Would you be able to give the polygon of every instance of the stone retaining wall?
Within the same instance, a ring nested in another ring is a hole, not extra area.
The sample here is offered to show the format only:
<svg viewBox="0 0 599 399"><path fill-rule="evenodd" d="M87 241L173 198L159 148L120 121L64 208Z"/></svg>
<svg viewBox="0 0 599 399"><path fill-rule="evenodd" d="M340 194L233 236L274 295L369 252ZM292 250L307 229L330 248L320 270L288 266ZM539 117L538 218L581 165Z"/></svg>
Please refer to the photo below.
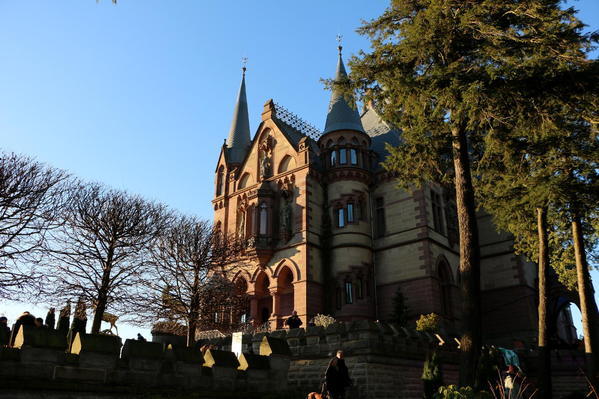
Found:
<svg viewBox="0 0 599 399"><path fill-rule="evenodd" d="M67 349L67 340L55 331L26 326L20 329L14 348L0 347L0 398L18 398L39 397L44 391L43 397L72 398L103 397L111 398L128 397L151 393L158 395L162 392L203 392L210 397L211 393L232 393L228 397L263 397L262 393L284 392L287 388L287 374L290 363L290 353L286 341L264 336L258 351L242 366L233 352L212 348L202 354L199 344L190 348L164 345L159 343L126 340L121 350L121 341L119 337L102 335L77 335L71 347ZM247 392L256 394L248 396Z"/></svg>

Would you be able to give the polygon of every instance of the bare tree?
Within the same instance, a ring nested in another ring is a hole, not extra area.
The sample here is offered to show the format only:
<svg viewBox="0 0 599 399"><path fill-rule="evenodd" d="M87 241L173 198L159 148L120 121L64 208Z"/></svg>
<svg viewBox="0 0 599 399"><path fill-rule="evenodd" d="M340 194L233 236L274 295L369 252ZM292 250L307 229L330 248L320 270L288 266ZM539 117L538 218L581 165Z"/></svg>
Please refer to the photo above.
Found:
<svg viewBox="0 0 599 399"><path fill-rule="evenodd" d="M68 175L64 172L50 168L29 158L11 153L0 153L0 298L6 298L13 295L25 286L29 286L40 281L35 270L29 267L34 263L48 231L59 226L62 222L60 211L65 201L65 192L68 188Z"/></svg>
<svg viewBox="0 0 599 399"><path fill-rule="evenodd" d="M118 312L125 312L144 294L140 290L145 272L148 266L148 247L165 226L170 216L163 205L151 203L139 197L121 191L111 190L97 184L80 186L74 195L64 216L66 222L61 228L52 232L47 249L49 255L47 271L50 281L46 293L51 297L62 300L75 297L82 297L95 308L91 331L98 334L105 311L110 308Z"/></svg>
<svg viewBox="0 0 599 399"><path fill-rule="evenodd" d="M152 293L143 307L146 313L159 319L186 323L187 327L187 344L192 345L197 329L230 329L236 318L236 314L245 306L243 296L246 291L238 292L234 284L228 278L239 264L236 260L243 254L243 243L232 237L224 237L207 222L192 217L180 216L160 236L151 250L153 267L152 277L145 282Z"/></svg>

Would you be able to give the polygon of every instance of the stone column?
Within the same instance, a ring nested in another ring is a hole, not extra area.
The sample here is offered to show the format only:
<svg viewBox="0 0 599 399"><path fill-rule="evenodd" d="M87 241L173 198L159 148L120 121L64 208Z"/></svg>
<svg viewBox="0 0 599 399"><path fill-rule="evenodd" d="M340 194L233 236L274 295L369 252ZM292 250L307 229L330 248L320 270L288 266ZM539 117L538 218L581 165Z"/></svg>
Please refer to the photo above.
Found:
<svg viewBox="0 0 599 399"><path fill-rule="evenodd" d="M278 324L278 320L280 316L280 295L277 288L273 288L270 292L272 297L272 303L271 326L271 330L273 330L279 328Z"/></svg>
<svg viewBox="0 0 599 399"><path fill-rule="evenodd" d="M253 320L253 326L257 325L259 321L258 306L258 299L255 295L251 295L250 298L250 319Z"/></svg>

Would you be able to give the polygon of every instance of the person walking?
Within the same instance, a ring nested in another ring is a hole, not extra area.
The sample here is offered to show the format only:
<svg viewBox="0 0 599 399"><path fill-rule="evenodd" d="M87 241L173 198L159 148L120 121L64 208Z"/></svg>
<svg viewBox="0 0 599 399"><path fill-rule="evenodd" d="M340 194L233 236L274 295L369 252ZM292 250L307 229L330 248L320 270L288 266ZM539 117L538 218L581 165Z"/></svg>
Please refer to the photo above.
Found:
<svg viewBox="0 0 599 399"><path fill-rule="evenodd" d="M345 399L345 389L352 384L344 359L344 354L342 350L338 350L335 357L330 361L325 373L326 387L332 399Z"/></svg>
<svg viewBox="0 0 599 399"><path fill-rule="evenodd" d="M301 319L297 316L297 311L294 310L291 316L285 321L285 325L286 325L291 329L299 328L302 324L302 323Z"/></svg>

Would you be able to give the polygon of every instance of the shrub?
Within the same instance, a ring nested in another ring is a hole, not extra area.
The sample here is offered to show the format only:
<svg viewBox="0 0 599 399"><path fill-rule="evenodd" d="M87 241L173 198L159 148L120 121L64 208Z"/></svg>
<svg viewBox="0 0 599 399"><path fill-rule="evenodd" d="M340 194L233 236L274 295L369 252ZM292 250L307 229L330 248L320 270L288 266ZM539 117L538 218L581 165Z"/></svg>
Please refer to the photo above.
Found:
<svg viewBox="0 0 599 399"><path fill-rule="evenodd" d="M317 314L313 319L314 324L317 326L327 327L332 324L336 322L335 318L331 316L322 314Z"/></svg>
<svg viewBox="0 0 599 399"><path fill-rule="evenodd" d="M493 397L487 392L480 392L476 393L471 387L465 387L459 388L455 385L449 385L440 387L437 394L434 395L435 399L490 399Z"/></svg>
<svg viewBox="0 0 599 399"><path fill-rule="evenodd" d="M440 316L434 313L429 314L420 316L416 323L416 330L422 332L439 333L441 319Z"/></svg>

